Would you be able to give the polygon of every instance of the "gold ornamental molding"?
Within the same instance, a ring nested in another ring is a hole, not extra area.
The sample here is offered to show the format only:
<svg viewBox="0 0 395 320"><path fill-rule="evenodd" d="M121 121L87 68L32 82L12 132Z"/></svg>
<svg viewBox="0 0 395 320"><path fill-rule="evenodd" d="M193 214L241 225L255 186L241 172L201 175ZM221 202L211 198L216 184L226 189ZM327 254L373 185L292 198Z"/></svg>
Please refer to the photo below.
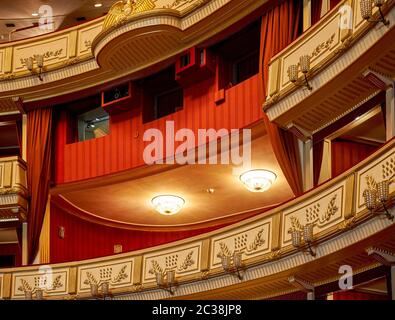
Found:
<svg viewBox="0 0 395 320"><path fill-rule="evenodd" d="M292 288L286 280L291 275L303 271L306 276L312 271L309 282L324 283L337 275L332 272L338 264L350 264L358 260L358 268L372 268L372 260L366 255L364 243L373 243L371 239L377 237L377 245L384 241L393 242L394 222L387 219L382 219L366 209L364 191L368 189L374 189L381 181L391 179L395 173L395 138L374 154L338 177L299 197L269 211L218 230L172 243L133 252L83 261L78 261L45 266L52 273L44 272L37 266L3 269L0 275L0 279L3 283L2 295L14 299L23 299L26 292L33 292L44 287L44 297L51 299L86 299L91 297L91 285L100 285L106 281L115 299L162 299L169 298L169 293L157 287L156 275L174 271L177 284L176 297L200 295L209 290L224 290L239 283L238 279L227 274L222 267L221 256L231 256L236 252L241 253L243 264L246 268L243 278L244 283L253 285L258 280L263 291L268 286L261 294L267 297L279 292L292 292ZM309 256L292 245L289 230L296 229L300 230L305 224L313 224L314 245L317 251L316 257ZM394 212L395 183L389 184L389 211ZM18 159L8 159L12 162L18 163ZM0 175L3 170L0 162ZM0 181L9 181L3 177ZM332 260L331 256L341 260Z"/></svg>

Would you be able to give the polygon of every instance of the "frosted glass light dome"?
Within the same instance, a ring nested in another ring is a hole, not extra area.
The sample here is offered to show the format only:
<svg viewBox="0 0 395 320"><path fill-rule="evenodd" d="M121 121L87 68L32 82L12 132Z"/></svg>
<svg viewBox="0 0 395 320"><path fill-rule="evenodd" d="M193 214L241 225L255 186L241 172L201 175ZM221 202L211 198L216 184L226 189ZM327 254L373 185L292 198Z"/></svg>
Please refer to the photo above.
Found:
<svg viewBox="0 0 395 320"><path fill-rule="evenodd" d="M178 196L172 195L161 195L154 197L151 201L151 202L153 206L160 214L167 215L172 215L177 213L181 210L185 203L184 199Z"/></svg>

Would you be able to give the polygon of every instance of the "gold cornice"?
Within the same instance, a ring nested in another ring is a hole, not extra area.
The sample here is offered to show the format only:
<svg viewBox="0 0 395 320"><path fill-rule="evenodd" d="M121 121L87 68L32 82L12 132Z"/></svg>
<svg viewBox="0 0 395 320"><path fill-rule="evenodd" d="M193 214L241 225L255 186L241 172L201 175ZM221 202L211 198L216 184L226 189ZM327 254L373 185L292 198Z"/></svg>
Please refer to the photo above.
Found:
<svg viewBox="0 0 395 320"><path fill-rule="evenodd" d="M179 11L171 9L164 9L158 8L149 11L137 13L126 18L113 25L110 25L103 29L95 38L92 43L92 53L94 56L95 49L100 41L115 30L121 27L130 23L144 20L150 18L156 18L166 16L171 16L180 19L183 17Z"/></svg>

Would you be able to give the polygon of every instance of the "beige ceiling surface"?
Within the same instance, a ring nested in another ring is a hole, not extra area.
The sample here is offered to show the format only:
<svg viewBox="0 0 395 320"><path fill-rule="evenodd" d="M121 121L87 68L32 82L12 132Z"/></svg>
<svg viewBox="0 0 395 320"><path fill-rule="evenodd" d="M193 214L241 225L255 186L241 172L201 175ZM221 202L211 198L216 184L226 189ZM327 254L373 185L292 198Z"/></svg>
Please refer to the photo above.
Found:
<svg viewBox="0 0 395 320"><path fill-rule="evenodd" d="M16 229L8 228L2 228L4 229L0 229L0 244L18 243L18 238L17 234Z"/></svg>
<svg viewBox="0 0 395 320"><path fill-rule="evenodd" d="M263 193L250 193L239 180L241 170L231 165L188 165L170 169L156 174L137 179L109 185L66 193L61 195L65 199L86 213L109 221L133 225L163 227L199 224L230 216L240 215L248 211L274 205L291 198L293 194L278 165L269 142L268 136L264 135L252 141L252 169L262 168L274 171L278 177L271 189ZM152 198L161 194L172 194L180 196L185 199L185 206L178 214L170 216L161 215L152 208L150 202ZM208 187L215 190L213 194L207 192Z"/></svg>

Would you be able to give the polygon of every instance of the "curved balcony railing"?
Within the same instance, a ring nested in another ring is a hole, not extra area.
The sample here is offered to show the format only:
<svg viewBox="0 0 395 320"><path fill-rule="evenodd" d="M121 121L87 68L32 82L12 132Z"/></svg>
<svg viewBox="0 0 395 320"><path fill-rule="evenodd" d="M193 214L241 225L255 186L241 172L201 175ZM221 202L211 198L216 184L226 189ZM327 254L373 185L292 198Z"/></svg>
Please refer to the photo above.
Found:
<svg viewBox="0 0 395 320"><path fill-rule="evenodd" d="M30 293L44 287L44 297L54 299L91 298L91 285L108 284L112 295L130 294L130 299L157 299L170 297L170 293L157 288L157 275L173 270L178 286L173 295L181 296L218 288L237 283L237 277L231 277L224 271L221 257L229 257L240 252L244 269L244 281L268 277L268 281L281 272L290 272L294 269L327 257L376 234L389 229L394 223L388 219L380 219L372 212L366 209L364 194L365 190L375 190L377 185L394 178L395 170L395 140L393 139L371 156L340 176L293 200L265 213L225 228L184 240L144 250L84 261L79 261L46 266L33 266L0 270L0 299L23 299L26 292ZM292 231L300 230L307 225L313 225L312 234L315 257L304 253L293 246ZM389 199L395 194L395 182L389 185ZM370 259L365 264L360 266L365 269L375 265ZM201 281L205 281L205 286L198 285Z"/></svg>

